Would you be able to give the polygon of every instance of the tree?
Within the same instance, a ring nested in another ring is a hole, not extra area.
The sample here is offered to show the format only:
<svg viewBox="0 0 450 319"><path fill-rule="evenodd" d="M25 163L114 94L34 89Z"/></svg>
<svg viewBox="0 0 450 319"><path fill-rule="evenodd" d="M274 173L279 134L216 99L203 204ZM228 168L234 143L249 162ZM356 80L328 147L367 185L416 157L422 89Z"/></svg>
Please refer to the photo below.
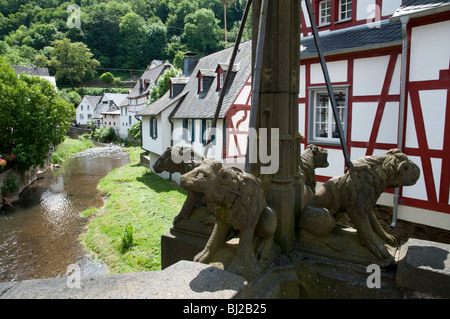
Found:
<svg viewBox="0 0 450 319"><path fill-rule="evenodd" d="M212 10L201 8L194 13L188 15L185 19L184 33L188 49L197 53L207 55L205 54L210 54L216 51L220 48L220 41L221 37L220 35L222 31L218 24L219 21L215 18L214 12Z"/></svg>
<svg viewBox="0 0 450 319"><path fill-rule="evenodd" d="M147 39L147 32L145 22L145 20L134 12L130 12L123 16L119 25L120 41L119 45L118 56L116 60L119 65L124 68L137 68L140 66L140 62L143 52L144 43Z"/></svg>
<svg viewBox="0 0 450 319"><path fill-rule="evenodd" d="M83 43L79 42L71 43L69 39L65 38L66 39L53 41L52 44L53 48L50 53L52 59L48 62L48 66L54 68L56 72L55 76L56 80L68 83L73 87L77 83L94 76L96 71L93 69L101 65L97 60L93 58L93 55L88 47Z"/></svg>
<svg viewBox="0 0 450 319"><path fill-rule="evenodd" d="M51 147L57 145L62 142L75 114L75 108L59 97L53 85L48 81L36 76L21 75L17 76L12 67L0 56L0 94L2 101L0 105L0 137L0 153L16 155L15 164L18 168L25 169L43 164Z"/></svg>
<svg viewBox="0 0 450 319"><path fill-rule="evenodd" d="M174 78L178 77L182 74L182 70L180 69L174 68L170 68L164 72L164 74L159 77L157 84L153 86L150 92L150 103L154 102L155 101L161 97L169 90L169 86L170 78Z"/></svg>
<svg viewBox="0 0 450 319"><path fill-rule="evenodd" d="M218 0L223 4L224 8L224 22L225 40L225 47L226 49L228 45L226 44L228 43L227 36L227 5L230 5L234 3L236 1L234 0Z"/></svg>

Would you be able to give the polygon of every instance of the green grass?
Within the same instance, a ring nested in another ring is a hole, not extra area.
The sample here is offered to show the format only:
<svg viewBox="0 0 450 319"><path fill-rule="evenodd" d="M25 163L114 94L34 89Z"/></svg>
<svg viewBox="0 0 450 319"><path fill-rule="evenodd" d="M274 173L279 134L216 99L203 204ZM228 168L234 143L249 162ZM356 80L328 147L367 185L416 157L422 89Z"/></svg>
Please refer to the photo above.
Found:
<svg viewBox="0 0 450 319"><path fill-rule="evenodd" d="M57 151L52 154L51 163L54 164L60 164L62 163L73 154L80 152L86 149L95 146L91 140L83 138L76 139L72 139L67 136L62 144L58 145Z"/></svg>
<svg viewBox="0 0 450 319"><path fill-rule="evenodd" d="M174 217L178 214L186 198L186 192L174 182L163 179L139 164L139 156L142 151L138 146L126 149L130 154L130 163L114 170L100 181L97 188L107 199L106 204L100 208L91 208L81 214L90 220L80 239L84 247L108 266L111 273L119 273L161 270L161 254L160 245L161 235L169 231ZM123 249L124 241L129 241L129 246L126 242L127 249Z"/></svg>

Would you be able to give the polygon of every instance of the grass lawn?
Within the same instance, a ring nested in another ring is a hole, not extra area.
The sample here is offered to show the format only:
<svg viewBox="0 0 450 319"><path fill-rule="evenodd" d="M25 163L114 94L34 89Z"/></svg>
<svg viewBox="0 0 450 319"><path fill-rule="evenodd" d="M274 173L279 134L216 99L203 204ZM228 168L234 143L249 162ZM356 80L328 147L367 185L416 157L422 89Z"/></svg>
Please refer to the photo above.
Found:
<svg viewBox="0 0 450 319"><path fill-rule="evenodd" d="M57 151L52 154L51 163L56 164L60 164L62 163L73 154L77 153L94 146L93 142L91 140L83 138L75 139L66 136L64 142L58 145Z"/></svg>
<svg viewBox="0 0 450 319"><path fill-rule="evenodd" d="M186 193L182 188L172 181L163 179L139 164L139 156L142 151L138 146L126 149L130 154L130 163L113 171L100 181L97 188L107 199L106 204L100 208L91 208L81 213L86 218L90 220L84 233L80 236L82 244L85 248L109 267L111 273L121 273L160 270L161 251L160 247L161 235L169 231L174 217L178 214L186 198ZM122 249L122 238L128 225L131 225L133 241L130 248Z"/></svg>

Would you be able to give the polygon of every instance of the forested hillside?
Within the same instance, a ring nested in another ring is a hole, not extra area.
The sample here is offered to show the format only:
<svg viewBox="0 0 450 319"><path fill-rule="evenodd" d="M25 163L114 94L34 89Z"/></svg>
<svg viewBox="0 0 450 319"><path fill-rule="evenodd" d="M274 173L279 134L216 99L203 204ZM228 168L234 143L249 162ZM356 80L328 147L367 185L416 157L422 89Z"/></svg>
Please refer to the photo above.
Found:
<svg viewBox="0 0 450 319"><path fill-rule="evenodd" d="M168 60L180 68L182 61L182 57L185 52L193 52L202 56L225 48L225 33L224 6L226 6L226 20L228 39L228 46L233 45L245 5L247 0L74 0L70 2L59 0L0 0L0 52L10 64L48 67L54 75L59 67L65 67L73 60L84 59L85 67L88 71L83 75L84 79L92 75L89 69L145 69L153 59ZM251 36L248 29L243 38L247 39ZM66 83L79 80L65 78Z"/></svg>

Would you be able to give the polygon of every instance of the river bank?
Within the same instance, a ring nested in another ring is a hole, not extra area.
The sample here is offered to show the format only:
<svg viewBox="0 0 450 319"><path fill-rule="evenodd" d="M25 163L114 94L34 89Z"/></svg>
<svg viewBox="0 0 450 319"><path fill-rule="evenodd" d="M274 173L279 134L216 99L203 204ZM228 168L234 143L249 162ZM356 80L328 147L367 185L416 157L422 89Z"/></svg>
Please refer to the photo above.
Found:
<svg viewBox="0 0 450 319"><path fill-rule="evenodd" d="M161 270L161 250L160 245L161 235L169 230L175 216L179 213L186 197L186 192L176 183L161 178L139 163L140 154L144 151L140 147L122 148L130 154L130 163L114 170L100 181L97 188L105 199L105 205L100 208L89 208L80 214L89 221L79 240L88 252L108 266L110 273L122 273ZM130 240L128 248L124 249L123 240Z"/></svg>

